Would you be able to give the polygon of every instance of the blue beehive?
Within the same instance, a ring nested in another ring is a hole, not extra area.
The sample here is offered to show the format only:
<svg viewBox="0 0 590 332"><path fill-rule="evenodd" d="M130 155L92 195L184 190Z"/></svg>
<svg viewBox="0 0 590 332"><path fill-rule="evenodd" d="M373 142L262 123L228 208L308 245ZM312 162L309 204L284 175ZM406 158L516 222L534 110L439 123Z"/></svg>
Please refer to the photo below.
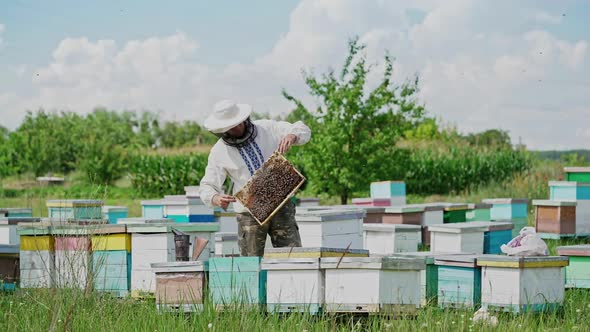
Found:
<svg viewBox="0 0 590 332"><path fill-rule="evenodd" d="M267 271L261 270L260 265L261 261L261 257L217 257L209 259L209 290L213 303L219 307L234 305L262 305L266 304L266 283Z"/></svg>
<svg viewBox="0 0 590 332"><path fill-rule="evenodd" d="M93 220L98 219L98 220L102 219L102 211L103 201L99 200L49 200L45 203L48 209L48 216L50 219L65 220L84 220L91 219Z"/></svg>
<svg viewBox="0 0 590 332"><path fill-rule="evenodd" d="M32 217L32 208L5 208L7 209L3 209L6 217Z"/></svg>
<svg viewBox="0 0 590 332"><path fill-rule="evenodd" d="M500 199L484 199L482 202L492 204L492 207L490 211L490 217L492 221L510 220L515 225L512 233L513 237L517 236L522 228L528 225L528 199L499 198Z"/></svg>
<svg viewBox="0 0 590 332"><path fill-rule="evenodd" d="M472 221L467 224L474 224L484 226L488 229L484 233L484 245L483 254L501 254L501 245L506 244L512 240L512 231L514 227L513 223L509 221L496 221L492 222L486 221Z"/></svg>
<svg viewBox="0 0 590 332"><path fill-rule="evenodd" d="M148 219L160 219L164 218L164 209L163 202L160 200L148 200L144 201L141 201L142 209L142 217Z"/></svg>
<svg viewBox="0 0 590 332"><path fill-rule="evenodd" d="M549 181L550 191L550 200L590 200L590 183L584 182L562 181Z"/></svg>
<svg viewBox="0 0 590 332"><path fill-rule="evenodd" d="M179 223L200 222L214 222L215 220L214 209L206 206L199 197L190 197L182 195L167 195L163 201L164 209L164 216Z"/></svg>
<svg viewBox="0 0 590 332"><path fill-rule="evenodd" d="M438 305L442 308L475 308L479 306L481 302L481 268L477 266L477 259L480 255L452 255L448 256L435 257L435 263L438 267Z"/></svg>
<svg viewBox="0 0 590 332"><path fill-rule="evenodd" d="M380 182L372 182L370 185L370 195L372 199L390 199L393 206L406 204L406 186L404 182L398 181L382 181Z"/></svg>
<svg viewBox="0 0 590 332"><path fill-rule="evenodd" d="M103 206L102 210L103 212L103 219L104 219L108 220L109 224L116 224L118 219L123 218L127 218L128 216L128 211L127 207L121 206Z"/></svg>
<svg viewBox="0 0 590 332"><path fill-rule="evenodd" d="M131 235L125 232L126 228L122 225L114 226L110 225L102 229L98 229L96 234L91 237L93 251L92 260L92 265L94 276L94 286L96 290L108 292L118 296L125 296L129 293L131 278Z"/></svg>

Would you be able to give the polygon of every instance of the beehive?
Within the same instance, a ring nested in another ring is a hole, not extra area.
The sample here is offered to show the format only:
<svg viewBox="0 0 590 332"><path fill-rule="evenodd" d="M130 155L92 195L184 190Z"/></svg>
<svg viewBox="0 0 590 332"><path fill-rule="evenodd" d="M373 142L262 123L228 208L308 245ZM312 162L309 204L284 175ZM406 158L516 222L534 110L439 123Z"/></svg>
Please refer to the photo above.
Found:
<svg viewBox="0 0 590 332"><path fill-rule="evenodd" d="M511 220L514 224L513 237L517 236L522 228L527 226L528 218L528 199L499 198L495 199L485 199L481 202L491 204L493 205L490 211L490 216L492 221Z"/></svg>
<svg viewBox="0 0 590 332"><path fill-rule="evenodd" d="M482 305L489 309L513 312L517 313L527 312L553 311L563 306L565 287L565 271L564 267L568 265L568 258L560 256L523 257L511 256L488 255L478 258L477 264L481 269L481 299Z"/></svg>
<svg viewBox="0 0 590 332"><path fill-rule="evenodd" d="M315 247L284 247L282 248L268 248L264 250L264 259L277 258L310 258L333 257L369 257L369 251L361 249L347 249L337 248Z"/></svg>
<svg viewBox="0 0 590 332"><path fill-rule="evenodd" d="M471 223L458 223L456 224L450 224L433 226L429 226L429 230L431 233L431 251L436 252L442 252L463 253L468 252L476 254L482 254L484 246L484 233L487 228L479 225L471 225Z"/></svg>
<svg viewBox="0 0 590 332"><path fill-rule="evenodd" d="M62 221L68 220L95 219L102 219L102 211L103 201L99 200L49 200L45 203L48 209L48 216L50 219Z"/></svg>
<svg viewBox="0 0 590 332"><path fill-rule="evenodd" d="M14 244L10 245L8 244L0 244L0 291L7 291L16 289L16 285L19 278L19 246Z"/></svg>
<svg viewBox="0 0 590 332"><path fill-rule="evenodd" d="M190 246L189 247L189 252L193 254L195 243L197 242L197 238L201 238L207 240L208 242L204 249L196 260L201 261L207 261L211 257L215 256L215 235L220 229L219 223L208 222L206 223L199 223L177 224L173 224L173 229L184 233L189 235Z"/></svg>
<svg viewBox="0 0 590 332"><path fill-rule="evenodd" d="M164 211L164 216L179 223L200 222L215 222L214 209L204 205L200 198L196 197L189 197L182 195L170 195L165 197L163 201Z"/></svg>
<svg viewBox="0 0 590 332"><path fill-rule="evenodd" d="M320 210L297 213L295 216L298 225L303 247L319 247L340 248L363 249L363 219L366 213L361 210Z"/></svg>
<svg viewBox="0 0 590 332"><path fill-rule="evenodd" d="M384 255L402 252L413 252L418 250L418 247L421 242L421 226L417 225L382 224L381 224L364 224L364 247L372 254Z"/></svg>
<svg viewBox="0 0 590 332"><path fill-rule="evenodd" d="M131 224L127 226L127 232L131 234L131 291L133 296L155 292L156 286L154 273L151 267L151 263L166 263L175 261L175 247L174 236L171 232L171 226L163 224Z"/></svg>
<svg viewBox="0 0 590 332"><path fill-rule="evenodd" d="M576 201L576 234L579 236L590 236L590 183L586 182L558 181L549 181L550 191L550 200L567 201Z"/></svg>
<svg viewBox="0 0 590 332"><path fill-rule="evenodd" d="M484 232L483 253L486 254L501 254L501 245L506 244L512 240L512 231L514 227L513 223L509 221L496 221L492 222L488 221L473 221L468 223L469 225L476 226L481 226L486 227L486 231Z"/></svg>
<svg viewBox="0 0 590 332"><path fill-rule="evenodd" d="M95 232L91 237L93 252L93 268L94 288L99 291L108 292L116 296L122 297L128 295L130 287L131 277L131 234L126 233L126 227L123 225L117 225L103 228Z"/></svg>
<svg viewBox="0 0 590 332"><path fill-rule="evenodd" d="M379 182L372 182L370 185L370 197L374 199L390 199L390 206L400 206L406 204L406 187L404 182L398 181L381 181Z"/></svg>
<svg viewBox="0 0 590 332"><path fill-rule="evenodd" d="M445 205L443 211L443 221L446 225L446 223L462 223L466 221L466 216L468 208L468 204L452 203L444 203Z"/></svg>
<svg viewBox="0 0 590 332"><path fill-rule="evenodd" d="M533 204L535 207L535 224L537 233L543 238L558 238L562 237L575 236L576 232L576 201L533 200Z"/></svg>
<svg viewBox="0 0 590 332"><path fill-rule="evenodd" d="M421 225L423 217L424 208L420 207L394 206L396 207L392 207L386 208L383 217L383 223L388 224L398 224L417 225Z"/></svg>
<svg viewBox="0 0 590 332"><path fill-rule="evenodd" d="M477 308L481 303L481 268L477 266L477 259L482 255L451 255L449 256L439 256L435 258L435 264L438 268L438 306L442 308Z"/></svg>
<svg viewBox="0 0 590 332"><path fill-rule="evenodd" d="M164 206L162 200L143 200L145 201L141 201L142 209L142 216L143 218L152 219L159 219L164 217Z"/></svg>
<svg viewBox="0 0 590 332"><path fill-rule="evenodd" d="M564 170L566 174L566 181L583 182L590 182L590 167L565 167Z"/></svg>
<svg viewBox="0 0 590 332"><path fill-rule="evenodd" d="M20 288L49 288L54 285L55 269L55 262L54 258L55 244L53 236L50 235L49 227L45 226L24 227L19 225L17 231L20 236L20 251L19 255L20 265Z"/></svg>
<svg viewBox="0 0 590 332"><path fill-rule="evenodd" d="M209 293L214 304L219 308L235 305L239 306L248 305L260 306L266 304L266 288L267 270L261 270L261 257L230 257L220 258L211 258L209 262Z"/></svg>
<svg viewBox="0 0 590 332"><path fill-rule="evenodd" d="M111 224L116 224L118 219L121 218L127 218L128 216L128 208L123 206L104 206L102 207L103 219L109 220L107 221Z"/></svg>
<svg viewBox="0 0 590 332"><path fill-rule="evenodd" d="M271 156L254 174L249 180L244 187L239 190L235 195L236 199L245 207L260 224L266 223L296 192L305 180L302 174L294 168L292 164L279 153L275 152Z"/></svg>
<svg viewBox="0 0 590 332"><path fill-rule="evenodd" d="M320 258L263 258L261 265L261 269L267 271L267 310L270 312L306 312L312 314L317 314L321 312L321 308L324 302L324 287L325 282L324 271L320 269Z"/></svg>
<svg viewBox="0 0 590 332"><path fill-rule="evenodd" d="M205 262L193 261L187 262L152 263L151 266L155 275L155 295L157 308L161 311L175 311L177 310L186 312L199 311L203 311L203 305L206 292L206 267Z"/></svg>
<svg viewBox="0 0 590 332"><path fill-rule="evenodd" d="M492 204L486 203L468 203L468 209L466 213L466 221L491 221L491 210Z"/></svg>
<svg viewBox="0 0 590 332"><path fill-rule="evenodd" d="M572 246L563 246L557 247L557 253L562 256L569 256L569 264L566 268L566 287L575 288L590 288L590 245L574 245Z"/></svg>
<svg viewBox="0 0 590 332"><path fill-rule="evenodd" d="M238 237L237 233L221 232L217 232L219 233L215 233L215 257L237 256L241 255L240 254L240 249L238 245Z"/></svg>
<svg viewBox="0 0 590 332"><path fill-rule="evenodd" d="M391 200L387 198L353 198L352 200L352 204L357 206L378 207L387 207L391 206Z"/></svg>
<svg viewBox="0 0 590 332"><path fill-rule="evenodd" d="M86 289L91 281L90 275L92 270L91 242L89 236L70 236L57 233L55 236L55 286L62 288L71 288Z"/></svg>
<svg viewBox="0 0 590 332"><path fill-rule="evenodd" d="M413 313L420 305L420 271L426 269L423 260L412 258L390 257L346 257L342 258L321 258L320 268L325 270L325 312L359 312L382 313ZM358 285L362 279L362 288Z"/></svg>
<svg viewBox="0 0 590 332"><path fill-rule="evenodd" d="M23 217L25 218L30 217L28 218L33 217L32 212L32 208L7 208L5 209L4 209L6 218L7 217L16 217L14 218Z"/></svg>

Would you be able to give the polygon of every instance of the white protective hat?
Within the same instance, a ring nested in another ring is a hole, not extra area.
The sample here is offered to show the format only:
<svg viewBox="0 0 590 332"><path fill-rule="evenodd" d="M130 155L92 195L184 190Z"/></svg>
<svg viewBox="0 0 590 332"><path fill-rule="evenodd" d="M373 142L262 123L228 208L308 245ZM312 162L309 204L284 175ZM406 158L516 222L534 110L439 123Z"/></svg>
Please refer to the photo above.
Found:
<svg viewBox="0 0 590 332"><path fill-rule="evenodd" d="M213 133L223 133L245 121L250 115L252 111L252 107L247 104L238 104L231 100L223 100L216 103L212 114L204 121L204 125L207 130Z"/></svg>

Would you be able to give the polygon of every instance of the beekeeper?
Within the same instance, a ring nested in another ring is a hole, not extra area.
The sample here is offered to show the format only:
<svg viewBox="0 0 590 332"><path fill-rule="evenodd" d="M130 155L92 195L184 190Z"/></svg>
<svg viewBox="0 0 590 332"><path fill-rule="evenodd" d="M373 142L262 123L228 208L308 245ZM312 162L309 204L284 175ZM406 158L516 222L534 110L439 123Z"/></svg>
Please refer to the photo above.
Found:
<svg viewBox="0 0 590 332"><path fill-rule="evenodd" d="M259 224L245 208L232 196L242 188L258 168L276 151L284 154L294 145L302 145L310 141L311 131L301 120L293 124L284 121L264 120L251 121L252 106L245 104L238 104L230 100L222 100L214 105L213 113L203 122L206 129L220 138L211 150L204 176L200 184L200 196L206 205L219 207L226 209L230 203L234 203L234 209L237 213L238 231L238 242L242 256L263 256L266 240L268 233L274 247L301 247L301 240L295 218L295 205L289 200L270 221L263 225ZM233 183L232 195L225 194L221 189L228 175Z"/></svg>

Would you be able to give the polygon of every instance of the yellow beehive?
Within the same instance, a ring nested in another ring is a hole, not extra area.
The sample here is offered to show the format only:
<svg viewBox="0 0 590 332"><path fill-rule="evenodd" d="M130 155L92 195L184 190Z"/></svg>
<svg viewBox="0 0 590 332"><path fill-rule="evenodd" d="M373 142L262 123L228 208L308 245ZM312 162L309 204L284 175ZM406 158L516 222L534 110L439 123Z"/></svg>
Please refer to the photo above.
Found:
<svg viewBox="0 0 590 332"><path fill-rule="evenodd" d="M54 251L55 245L54 238L49 235L44 235L40 236L21 236L20 241L20 251L42 251L44 250L49 251Z"/></svg>
<svg viewBox="0 0 590 332"><path fill-rule="evenodd" d="M131 234L122 233L124 234L97 235L92 236L92 247L94 251L106 251L125 250L129 252L131 251Z"/></svg>

